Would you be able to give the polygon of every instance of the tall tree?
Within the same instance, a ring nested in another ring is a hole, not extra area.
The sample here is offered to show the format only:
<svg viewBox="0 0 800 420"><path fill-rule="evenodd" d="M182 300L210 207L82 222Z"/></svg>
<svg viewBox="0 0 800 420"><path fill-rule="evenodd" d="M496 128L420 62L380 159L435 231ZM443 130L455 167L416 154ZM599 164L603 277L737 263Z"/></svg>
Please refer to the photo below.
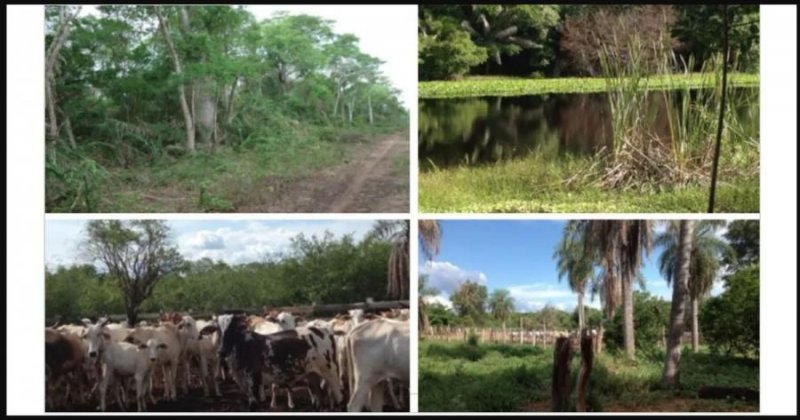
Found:
<svg viewBox="0 0 800 420"><path fill-rule="evenodd" d="M418 231L420 248L428 261L432 260L438 253L441 239L441 230L439 222L435 220L419 220L418 225ZM427 315L427 305L421 293L418 307L420 322L423 329L429 328L429 321Z"/></svg>
<svg viewBox="0 0 800 420"><path fill-rule="evenodd" d="M667 345L664 368L662 378L662 385L666 387L675 387L679 380L679 367L681 348L681 339L684 329L685 312L686 302L689 295L688 283L689 283L694 222L690 220L679 221L677 257L677 270L676 277L673 283L673 291L670 315L670 321L667 339Z"/></svg>
<svg viewBox="0 0 800 420"><path fill-rule="evenodd" d="M57 105L56 86L56 69L62 47L65 45L71 30L72 23L80 12L82 7L78 6L71 11L68 6L47 6L48 11L53 8L57 8L58 12L58 21L55 28L55 32L49 45L46 51L45 62L45 80L46 102L48 126L48 135L53 141L57 140L59 132L59 126L56 111ZM70 146L75 147L76 143L70 127L67 126L69 136ZM69 120L67 116L65 124L69 124Z"/></svg>
<svg viewBox="0 0 800 420"><path fill-rule="evenodd" d="M451 295L450 299L457 314L461 317L466 319L470 319L473 324L481 324L486 314L487 298L487 290L486 286L480 284L475 281L468 280L459 285L458 289Z"/></svg>
<svg viewBox="0 0 800 420"><path fill-rule="evenodd" d="M505 329L506 323L509 317L514 311L514 301L507 289L495 289L489 297L488 304L490 312L493 318L502 322L503 329Z"/></svg>
<svg viewBox="0 0 800 420"><path fill-rule="evenodd" d="M178 97L184 119L186 138L185 148L190 153L195 151L195 129L193 116L186 93L186 88L183 81L179 81L177 85ZM173 61L176 77L183 78L184 73L182 61L171 35L169 25L161 10L162 6L152 6L159 22L158 26L163 35ZM180 6L184 8L187 6Z"/></svg>
<svg viewBox="0 0 800 420"><path fill-rule="evenodd" d="M577 310L579 331L583 330L585 326L584 298L587 286L593 280L594 272L594 257L587 253L583 243L582 233L579 228L579 224L574 221L569 221L564 229L564 235L556 247L553 258L557 260L557 267L559 279L567 278L570 289L578 296Z"/></svg>
<svg viewBox="0 0 800 420"><path fill-rule="evenodd" d="M409 272L409 267L408 248L410 233L410 222L407 220L380 220L375 222L372 233L377 236L389 240L392 244L392 250L390 254L388 263L387 286L387 295L391 298L403 298L408 296Z"/></svg>
<svg viewBox="0 0 800 420"><path fill-rule="evenodd" d="M699 301L710 292L721 268L721 262L724 257L730 257L733 253L733 249L723 240L716 236L719 229L725 225L725 221L699 221L694 224L693 232L689 279L688 283L689 297L691 306L692 350L696 352L699 346ZM678 264L678 240L679 222L673 222L668 224L667 230L658 235L654 243L663 249L658 262L660 270L669 285L677 278Z"/></svg>
<svg viewBox="0 0 800 420"><path fill-rule="evenodd" d="M164 221L152 220L135 220L127 222L116 220L91 220L87 226L87 239L84 245L84 249L89 257L102 263L108 273L117 283L122 293L128 324L135 325L141 304L151 296L156 285L167 276L181 270L184 266L184 261L176 246L169 242L170 229Z"/></svg>
<svg viewBox="0 0 800 420"><path fill-rule="evenodd" d="M582 223L580 228L583 232L586 252L595 255L603 271L599 279L601 283L594 288L602 291L601 298L606 309L606 314L610 320L621 302L623 307L624 337L626 356L635 359L635 336L633 302L634 281L643 281L639 273L644 258L652 248L652 225L650 221L642 220L590 220Z"/></svg>

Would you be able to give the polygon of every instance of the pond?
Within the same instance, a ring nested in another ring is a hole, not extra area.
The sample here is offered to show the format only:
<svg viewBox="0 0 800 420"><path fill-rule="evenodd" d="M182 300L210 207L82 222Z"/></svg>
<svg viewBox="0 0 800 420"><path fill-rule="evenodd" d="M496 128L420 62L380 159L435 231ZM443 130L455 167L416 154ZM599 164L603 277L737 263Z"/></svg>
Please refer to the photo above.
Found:
<svg viewBox="0 0 800 420"><path fill-rule="evenodd" d="M490 97L447 99L421 99L419 103L419 149L420 169L429 169L434 165L441 168L463 165L476 165L489 164L503 160L521 158L538 151L553 156L593 154L612 143L612 125L609 99L606 93L590 94L556 94L509 97ZM647 97L645 110L652 125L652 136L669 140L670 132L666 99L663 91L652 91ZM731 89L732 95L741 98L747 95L748 101L739 101L736 114L752 123L758 124L758 114L741 108L741 104L758 103L758 89L748 88ZM670 95L680 95L677 91Z"/></svg>

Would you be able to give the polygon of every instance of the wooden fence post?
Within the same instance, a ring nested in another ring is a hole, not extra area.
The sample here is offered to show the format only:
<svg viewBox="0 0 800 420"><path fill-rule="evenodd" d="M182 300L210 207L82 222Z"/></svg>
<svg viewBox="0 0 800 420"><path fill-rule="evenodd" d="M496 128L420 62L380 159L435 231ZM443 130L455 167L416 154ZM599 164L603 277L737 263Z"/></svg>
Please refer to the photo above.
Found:
<svg viewBox="0 0 800 420"><path fill-rule="evenodd" d="M552 380L552 385L551 389L552 393L551 399L552 409L553 412L566 412L569 408L569 399L571 393L570 384L570 370L571 348L568 338L561 337L556 340L554 348L554 356Z"/></svg>

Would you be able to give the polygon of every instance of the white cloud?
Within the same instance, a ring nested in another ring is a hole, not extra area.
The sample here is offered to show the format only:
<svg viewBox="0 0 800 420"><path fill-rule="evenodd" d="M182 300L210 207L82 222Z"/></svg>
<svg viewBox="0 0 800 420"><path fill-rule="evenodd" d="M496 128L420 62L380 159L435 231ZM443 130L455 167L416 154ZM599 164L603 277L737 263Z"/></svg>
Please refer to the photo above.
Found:
<svg viewBox="0 0 800 420"><path fill-rule="evenodd" d="M453 309L452 303L448 297L442 294L439 295L424 297L424 301L429 304L438 303L442 305L448 309Z"/></svg>
<svg viewBox="0 0 800 420"><path fill-rule="evenodd" d="M570 310L575 307L577 300L576 295L567 289L559 288L554 285L541 282L537 282L529 285L524 285L512 286L507 289L514 300L517 310L526 312L540 310L548 304L562 310Z"/></svg>
<svg viewBox="0 0 800 420"><path fill-rule="evenodd" d="M168 221L173 233L173 237L179 250L186 259L195 261L204 258L224 261L229 264L237 264L260 261L269 256L283 254L290 250L291 239L302 233L307 237L314 235L321 237L327 230L337 239L346 234L352 234L355 241L360 241L371 228L373 221L368 220L336 221L237 221L202 220ZM49 267L66 266L87 262L80 254L78 245L84 235L83 228L86 222L82 220L48 220L46 224L46 262Z"/></svg>
<svg viewBox="0 0 800 420"><path fill-rule="evenodd" d="M420 268L421 274L428 274L428 284L437 290L443 295L450 295L457 290L460 285L468 280L476 282L482 285L486 285L487 281L486 275L481 272L464 270L457 266L449 262L427 261L424 266Z"/></svg>

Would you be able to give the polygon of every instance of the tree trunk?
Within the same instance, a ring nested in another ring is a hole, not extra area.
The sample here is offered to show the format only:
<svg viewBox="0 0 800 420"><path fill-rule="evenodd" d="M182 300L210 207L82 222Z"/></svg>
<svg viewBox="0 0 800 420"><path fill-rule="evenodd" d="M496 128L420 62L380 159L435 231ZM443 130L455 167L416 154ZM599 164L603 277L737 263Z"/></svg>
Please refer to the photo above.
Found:
<svg viewBox="0 0 800 420"><path fill-rule="evenodd" d="M58 136L58 125L55 107L55 98L54 87L50 76L48 75L45 80L46 104L48 119L48 133L50 138L54 141L56 141Z"/></svg>
<svg viewBox="0 0 800 420"><path fill-rule="evenodd" d="M579 327L578 329L581 334L585 327L585 310L583 302L584 298L583 291L578 294L578 321Z"/></svg>
<svg viewBox="0 0 800 420"><path fill-rule="evenodd" d="M66 10L66 6L61 6L60 13L60 22L51 44L46 51L45 64L45 78L46 104L49 121L49 125L48 129L50 137L54 139L58 138L58 125L56 111L55 78L54 72L56 63L61 49L66 41L70 31L70 25L81 10L82 6L77 7L73 14L67 15Z"/></svg>
<svg viewBox="0 0 800 420"><path fill-rule="evenodd" d="M199 140L207 149L212 145L212 139L215 126L216 114L216 102L214 97L211 93L213 89L209 80L204 78L197 81L195 85L197 88L194 98L196 113L194 113L195 124Z"/></svg>
<svg viewBox="0 0 800 420"><path fill-rule="evenodd" d="M64 118L64 123L67 136L69 143L72 148L76 148L77 146L73 131L72 132L71 122L69 116L62 109L62 111Z"/></svg>
<svg viewBox="0 0 800 420"><path fill-rule="evenodd" d="M373 125L373 110L371 102L371 95L368 95L368 108L369 124L372 125Z"/></svg>
<svg viewBox="0 0 800 420"><path fill-rule="evenodd" d="M630 359L632 360L636 358L635 350L634 314L633 303L633 287L631 279L624 278L622 283L623 303L624 342L626 355Z"/></svg>
<svg viewBox="0 0 800 420"><path fill-rule="evenodd" d="M601 321L601 324L598 329L598 333L596 343L596 349L595 353L597 354L601 354L603 349L603 345L604 333L605 331L604 326Z"/></svg>
<svg viewBox="0 0 800 420"><path fill-rule="evenodd" d="M694 297L691 298L692 312L692 351L697 352L699 348L699 322L698 318L699 312L699 300Z"/></svg>
<svg viewBox="0 0 800 420"><path fill-rule="evenodd" d="M178 87L178 94L180 103L184 118L186 130L186 150L191 153L195 151L195 130L191 111L186 96L186 89L182 82ZM170 51L175 69L176 74L180 77L183 73L181 62L175 46L169 33L169 29L167 23L159 9L160 6L153 6L159 21L159 26L161 30ZM183 8L181 14L186 13Z"/></svg>
<svg viewBox="0 0 800 420"><path fill-rule="evenodd" d="M235 97L235 93L238 83L239 77L237 76L232 84L230 92L228 96L227 107L226 112L225 110L226 116L226 124L231 124L233 117L233 105Z"/></svg>
<svg viewBox="0 0 800 420"><path fill-rule="evenodd" d="M677 277L673 283L673 294L671 306L670 320L664 369L662 379L662 385L666 387L673 387L678 384L679 376L679 365L681 349L681 339L684 329L685 309L688 292L688 280L692 243L693 221L689 220L680 221L678 252L678 270Z"/></svg>
<svg viewBox="0 0 800 420"><path fill-rule="evenodd" d="M134 328L138 321L138 305L132 304L133 303L126 305L126 314L127 320L129 327Z"/></svg>

